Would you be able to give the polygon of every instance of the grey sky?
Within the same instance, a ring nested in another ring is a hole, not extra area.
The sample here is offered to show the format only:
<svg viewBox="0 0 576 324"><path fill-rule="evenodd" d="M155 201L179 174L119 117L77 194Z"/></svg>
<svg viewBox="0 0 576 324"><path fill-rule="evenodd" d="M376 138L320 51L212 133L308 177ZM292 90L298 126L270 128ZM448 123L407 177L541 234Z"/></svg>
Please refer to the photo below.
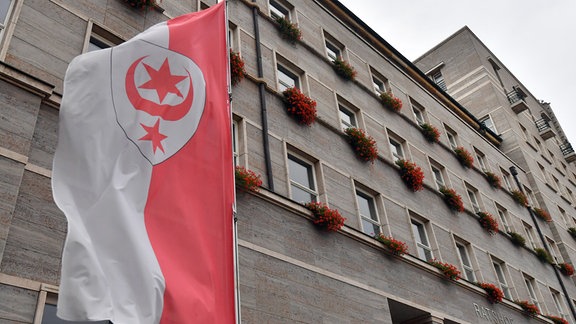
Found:
<svg viewBox="0 0 576 324"><path fill-rule="evenodd" d="M551 103L553 109L572 145L576 148L576 57L576 0L485 0L481 1L459 0L406 0L402 1L372 0L339 0L348 8L406 57L410 60L414 60L464 26L467 25L533 95L537 98Z"/></svg>

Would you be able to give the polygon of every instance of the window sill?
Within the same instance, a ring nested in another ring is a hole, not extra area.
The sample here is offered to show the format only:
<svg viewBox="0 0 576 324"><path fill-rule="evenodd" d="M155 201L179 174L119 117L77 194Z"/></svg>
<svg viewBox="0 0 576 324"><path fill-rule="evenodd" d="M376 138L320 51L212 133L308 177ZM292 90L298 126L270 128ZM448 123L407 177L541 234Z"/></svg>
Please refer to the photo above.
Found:
<svg viewBox="0 0 576 324"><path fill-rule="evenodd" d="M554 186L553 188L547 181L546 185L547 187L556 193L558 192L556 188L555 190Z"/></svg>

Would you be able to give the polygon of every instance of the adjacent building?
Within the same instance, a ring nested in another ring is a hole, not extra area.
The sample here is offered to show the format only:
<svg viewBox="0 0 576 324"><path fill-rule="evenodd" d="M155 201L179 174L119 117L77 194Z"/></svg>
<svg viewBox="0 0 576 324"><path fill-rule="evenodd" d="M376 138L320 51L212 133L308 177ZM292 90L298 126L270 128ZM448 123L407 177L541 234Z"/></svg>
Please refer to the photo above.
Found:
<svg viewBox="0 0 576 324"><path fill-rule="evenodd" d="M572 264L576 254L576 198L576 157L549 104L535 98L466 26L412 63L337 0L228 0L229 39L232 50L240 54L245 64L246 78L232 88L235 163L262 175L262 190L237 195L238 258L240 309L243 323L551 323L543 316L529 317L515 301L526 301L537 306L541 313L575 322L576 286L571 276L560 273L560 264ZM60 255L66 231L66 220L51 198L51 162L57 140L58 110L62 95L62 80L68 63L76 54L116 45L159 21L214 5L217 0L164 0L149 10L134 9L123 0L0 0L0 323L51 323L58 294ZM285 110L282 91L294 86L317 103L317 118L311 126L300 125ZM346 217L345 226L333 234L312 225L313 215L301 204L310 201L323 202ZM348 127L359 128L375 140L378 156L373 162L366 162L355 154L344 131ZM398 159L414 162L424 173L423 189L413 192L399 176ZM409 253L397 256L373 237L380 234L405 242ZM503 290L504 301L492 305L476 282L490 283ZM302 39L289 42L277 26L279 17L297 25ZM457 267L463 278L452 281L427 261L434 259ZM452 188L462 199L464 211L458 212L447 205L440 188ZM347 62L356 71L353 81L338 75L333 61ZM399 112L382 105L381 93L390 93L403 102ZM491 214L500 230L491 234L479 222L481 214ZM430 141L422 134L422 124L433 126L440 134L438 142ZM467 168L457 157L455 149L469 153L474 164ZM528 199L526 207L513 198L522 191ZM548 222L535 216L542 210L551 216ZM525 247L513 244L518 235L525 239ZM501 181L500 188L487 180L493 175Z"/></svg>

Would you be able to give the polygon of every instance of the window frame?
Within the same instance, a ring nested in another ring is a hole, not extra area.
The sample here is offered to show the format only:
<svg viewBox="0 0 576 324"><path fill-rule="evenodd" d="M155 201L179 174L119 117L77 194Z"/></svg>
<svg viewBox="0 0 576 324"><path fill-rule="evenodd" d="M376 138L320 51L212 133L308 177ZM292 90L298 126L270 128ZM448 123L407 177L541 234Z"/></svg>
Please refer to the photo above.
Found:
<svg viewBox="0 0 576 324"><path fill-rule="evenodd" d="M291 87L300 89L301 85L300 80L300 75L284 65L278 61L276 65L277 83L277 88L280 93L284 92L286 89L293 88ZM293 87L282 80L281 79L281 75L285 76L287 79L291 79L294 83Z"/></svg>
<svg viewBox="0 0 576 324"><path fill-rule="evenodd" d="M480 200L478 199L478 195L479 191L475 188L467 184L466 185L466 189L467 195L471 204L472 208L476 214L482 210L481 207Z"/></svg>
<svg viewBox="0 0 576 324"><path fill-rule="evenodd" d="M470 243L461 241L456 241L456 247L462 270L463 277L467 280L471 282L476 282L476 277L474 268L472 264L471 258L470 247ZM468 264L467 265L464 261L465 258Z"/></svg>
<svg viewBox="0 0 576 324"><path fill-rule="evenodd" d="M405 141L400 137L388 131L387 133L388 137L388 144L392 158L393 161L395 162L401 159L407 160L406 153L407 153L405 149Z"/></svg>
<svg viewBox="0 0 576 324"><path fill-rule="evenodd" d="M276 0L269 0L268 3L268 12L270 17L274 20L276 20L280 18L283 18L289 21L291 21L291 10L285 4L280 2Z"/></svg>
<svg viewBox="0 0 576 324"><path fill-rule="evenodd" d="M124 41L122 38L106 28L95 23L91 20L89 20L86 34L82 52L84 53L107 48L113 47L123 43Z"/></svg>
<svg viewBox="0 0 576 324"><path fill-rule="evenodd" d="M356 115L356 111L355 111L347 106L339 102L338 105L339 118L342 129L344 130L348 128L358 128L358 119ZM351 122L345 121L343 119L343 115L349 117L350 121Z"/></svg>
<svg viewBox="0 0 576 324"><path fill-rule="evenodd" d="M556 308L560 316L564 319L569 319L569 315L568 314L565 310L566 308L560 293L550 288L551 295L553 296L553 300Z"/></svg>
<svg viewBox="0 0 576 324"><path fill-rule="evenodd" d="M506 233L513 232L514 230L510 224L509 219L509 217L507 209L497 204L496 203L496 209L501 223L502 223L504 230L505 228Z"/></svg>
<svg viewBox="0 0 576 324"><path fill-rule="evenodd" d="M528 241L531 245L533 250L539 247L539 245L537 245L537 241L535 241L534 236L534 234L532 226L524 222L522 222L524 230L525 234L526 233Z"/></svg>
<svg viewBox="0 0 576 324"><path fill-rule="evenodd" d="M444 77L441 71L441 67L435 69L428 73L428 75L429 79L441 88L442 90L447 91L447 85Z"/></svg>
<svg viewBox="0 0 576 324"><path fill-rule="evenodd" d="M385 92L389 92L391 90L390 88L388 79L374 69L374 68L370 67L370 71L372 79L372 83L373 89L376 95L379 96L383 93ZM377 85L377 83L381 83L381 87Z"/></svg>
<svg viewBox="0 0 576 324"><path fill-rule="evenodd" d="M8 6L6 10L6 14L4 17L0 17L0 42L2 39L4 30L8 27L9 21L11 17L16 1L17 0L9 0Z"/></svg>
<svg viewBox="0 0 576 324"><path fill-rule="evenodd" d="M524 280L526 287L528 291L528 297L530 298L530 302L535 305L541 310L541 306L537 295L537 289L538 289L534 278L524 275Z"/></svg>
<svg viewBox="0 0 576 324"><path fill-rule="evenodd" d="M411 230L413 237L417 250L417 257L423 261L427 261L434 258L434 256L429 236L427 232L427 222L423 222L414 218L411 218Z"/></svg>
<svg viewBox="0 0 576 324"><path fill-rule="evenodd" d="M495 270L496 278L497 280L500 287L500 288L504 294L504 297L511 300L512 299L511 294L511 287L508 285L507 280L507 275L506 264L502 261L493 259L492 261L494 272Z"/></svg>
<svg viewBox="0 0 576 324"><path fill-rule="evenodd" d="M319 196L318 187L318 183L316 179L315 164L304 158L296 153L292 152L288 152L287 157L287 163L288 179L290 198L295 201L294 198L293 187L303 191L311 196L310 202L314 202L318 201ZM305 185L298 182L292 178L293 171L291 171L290 165L290 161L298 164L301 166L305 167L308 172L307 176L310 184L313 188L310 188Z"/></svg>
<svg viewBox="0 0 576 324"><path fill-rule="evenodd" d="M365 191L360 189L356 188L355 195L357 207L357 211L359 218L362 232L373 237L374 235L378 235L382 233L382 226L378 212L376 200L376 196ZM368 207L370 215L363 215L359 197L366 200ZM365 221L373 225L372 230L377 229L378 233L368 232L365 227L364 221Z"/></svg>
<svg viewBox="0 0 576 324"><path fill-rule="evenodd" d="M484 125L484 127L488 129L494 133L494 134L498 134L497 131L496 127L492 118L490 114L488 114L483 117L479 119L479 122ZM489 121L490 126L488 126L486 125L486 121Z"/></svg>
<svg viewBox="0 0 576 324"><path fill-rule="evenodd" d="M474 152L478 165L481 169L481 170L485 172L489 170L487 167L485 154L478 149L474 147Z"/></svg>
<svg viewBox="0 0 576 324"><path fill-rule="evenodd" d="M444 178L445 169L444 167L440 167L439 164L433 163L431 163L431 170L435 185L436 185L437 190L439 190L444 187L446 187L446 184ZM440 178L439 180L438 176L439 174Z"/></svg>
<svg viewBox="0 0 576 324"><path fill-rule="evenodd" d="M509 191L513 190L513 188L512 184L510 180L510 174L502 168L500 168L500 171L502 175L502 177L506 186Z"/></svg>
<svg viewBox="0 0 576 324"><path fill-rule="evenodd" d="M446 125L445 126L446 135L447 137L449 146L453 149L452 150L456 149L459 146L458 137L457 133L452 129Z"/></svg>
<svg viewBox="0 0 576 324"><path fill-rule="evenodd" d="M236 120L232 120L232 141L233 157L233 161L235 166L238 166L239 154L239 122Z"/></svg>
<svg viewBox="0 0 576 324"><path fill-rule="evenodd" d="M419 105L413 102L412 103L412 111L415 121L420 125L427 123L425 111L425 109Z"/></svg>

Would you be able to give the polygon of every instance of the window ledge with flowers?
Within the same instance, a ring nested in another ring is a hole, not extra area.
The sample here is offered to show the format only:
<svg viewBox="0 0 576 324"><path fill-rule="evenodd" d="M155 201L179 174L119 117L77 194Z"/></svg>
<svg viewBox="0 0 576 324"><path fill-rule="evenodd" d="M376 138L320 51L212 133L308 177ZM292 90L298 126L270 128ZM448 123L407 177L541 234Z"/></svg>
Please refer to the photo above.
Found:
<svg viewBox="0 0 576 324"><path fill-rule="evenodd" d="M528 206L528 202L527 198L524 193L518 190L512 190L511 193L512 197L516 202L522 206L526 207Z"/></svg>
<svg viewBox="0 0 576 324"><path fill-rule="evenodd" d="M283 93L283 102L286 109L289 115L293 117L298 123L304 125L309 126L314 123L317 117L316 102L302 93L299 89L294 87L286 89Z"/></svg>
<svg viewBox="0 0 576 324"><path fill-rule="evenodd" d="M480 288L484 289L487 294L486 298L491 304L495 304L501 302L502 302L504 295L501 289L495 286L494 284L482 282L479 282L475 284Z"/></svg>
<svg viewBox="0 0 576 324"><path fill-rule="evenodd" d="M280 17L275 20L278 25L278 29L280 34L282 38L293 44L302 39L302 35L301 31L296 24L292 23L287 18Z"/></svg>
<svg viewBox="0 0 576 324"><path fill-rule="evenodd" d="M313 224L326 231L331 232L336 232L341 229L344 225L346 219L340 215L339 211L335 209L330 209L325 203L317 202L311 202L304 205L304 206L311 211L314 217Z"/></svg>
<svg viewBox="0 0 576 324"><path fill-rule="evenodd" d="M380 99L383 105L387 108L392 110L399 113L402 108L402 101L398 98L394 96L391 92L384 92L380 94Z"/></svg>
<svg viewBox="0 0 576 324"><path fill-rule="evenodd" d="M483 228L491 235L495 235L499 231L498 227L499 227L497 222L495 218L489 213L485 212L480 212L476 214L479 216L479 222L482 227Z"/></svg>
<svg viewBox="0 0 576 324"><path fill-rule="evenodd" d="M511 231L507 233L510 235L510 239L515 246L524 247L525 247L525 243L526 241L524 237L521 234Z"/></svg>
<svg viewBox="0 0 576 324"><path fill-rule="evenodd" d="M437 143L439 142L440 134L439 130L435 127L430 124L426 123L424 123L420 125L421 131L426 140L431 143Z"/></svg>
<svg viewBox="0 0 576 324"><path fill-rule="evenodd" d="M235 176L236 186L240 189L247 192L258 192L260 187L262 184L262 180L260 179L260 175L258 175L252 171L245 168L241 166L236 166L235 171Z"/></svg>
<svg viewBox="0 0 576 324"><path fill-rule="evenodd" d="M126 3L130 6L136 9L146 10L153 9L158 11L162 13L165 9L161 8L157 0L124 0L122 1ZM160 0L161 3L162 0Z"/></svg>
<svg viewBox="0 0 576 324"><path fill-rule="evenodd" d="M545 315L543 316L550 320L555 324L568 324L570 323L566 320L560 317L552 315Z"/></svg>
<svg viewBox="0 0 576 324"><path fill-rule="evenodd" d="M571 264L567 263L559 263L558 266L560 270L561 273L566 276L573 276L575 271L574 268Z"/></svg>
<svg viewBox="0 0 576 324"><path fill-rule="evenodd" d="M549 253L543 248L535 248L534 251L539 260L544 263L554 264L554 261Z"/></svg>
<svg viewBox="0 0 576 324"><path fill-rule="evenodd" d="M551 222L552 221L551 217L549 213L543 209L536 207L537 208L533 208L534 215L540 219L547 222Z"/></svg>
<svg viewBox="0 0 576 324"><path fill-rule="evenodd" d="M534 317L540 314L540 311L537 306L527 301L515 301L515 303L521 307L527 315Z"/></svg>
<svg viewBox="0 0 576 324"><path fill-rule="evenodd" d="M336 74L343 78L343 79L351 81L355 80L357 73L353 67L346 61L338 57L332 63L334 71L336 72Z"/></svg>
<svg viewBox="0 0 576 324"><path fill-rule="evenodd" d="M378 158L378 153L376 145L376 141L370 136L365 133L364 130L357 128L348 128L344 131L347 136L347 140L353 148L354 152L359 159L365 162L373 162Z"/></svg>
<svg viewBox="0 0 576 324"><path fill-rule="evenodd" d="M457 194L455 190L450 188L443 187L439 189L443 196L443 199L450 209L458 212L462 212L465 210L464 207L461 196Z"/></svg>
<svg viewBox="0 0 576 324"><path fill-rule="evenodd" d="M485 176L488 182L492 188L499 189L501 188L501 180L499 176L492 172L488 171L486 171L485 174Z"/></svg>
<svg viewBox="0 0 576 324"><path fill-rule="evenodd" d="M380 234L373 237L377 240L383 244L391 254L399 256L401 256L407 253L408 249L407 245L404 242L397 240L390 236L385 236L384 234Z"/></svg>
<svg viewBox="0 0 576 324"><path fill-rule="evenodd" d="M243 60L239 54L235 52L230 49L230 62L231 82L232 86L234 86L238 84L244 77L246 73L245 68L245 64Z"/></svg>
<svg viewBox="0 0 576 324"><path fill-rule="evenodd" d="M405 184L411 191L416 192L422 190L423 188L424 173L423 173L422 169L413 162L407 161L408 160L399 159L394 163L399 167L399 171L401 178Z"/></svg>
<svg viewBox="0 0 576 324"><path fill-rule="evenodd" d="M435 267L441 271L447 279L455 280L459 280L461 278L460 275L461 274L459 270L453 265L448 263L444 263L439 261L435 259L432 259L428 261L429 264Z"/></svg>
<svg viewBox="0 0 576 324"><path fill-rule="evenodd" d="M464 167L468 168L472 168L474 164L474 160L472 156L464 147L460 146L455 148L454 151L458 160Z"/></svg>

